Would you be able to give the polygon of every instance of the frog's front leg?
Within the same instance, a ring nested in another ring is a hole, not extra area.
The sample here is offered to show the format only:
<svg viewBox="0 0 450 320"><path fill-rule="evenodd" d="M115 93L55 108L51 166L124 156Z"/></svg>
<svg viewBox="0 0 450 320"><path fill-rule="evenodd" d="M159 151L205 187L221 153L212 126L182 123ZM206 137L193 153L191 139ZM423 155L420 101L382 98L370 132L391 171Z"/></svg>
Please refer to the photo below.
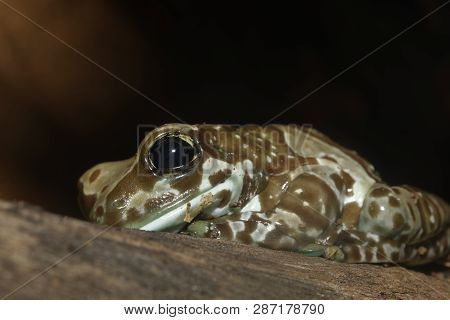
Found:
<svg viewBox="0 0 450 320"><path fill-rule="evenodd" d="M242 212L233 213L229 215L210 220L202 220L196 221L189 225L187 229L187 233L196 236L218 239L236 241L241 243L281 250L295 250L297 243L296 239L288 234L282 224L270 220L270 214L262 212L249 211L240 213Z"/></svg>
<svg viewBox="0 0 450 320"><path fill-rule="evenodd" d="M186 231L190 235L208 238L237 241L241 243L274 249L290 251L296 251L307 256L322 256L334 260L342 261L345 257L342 251L339 247L332 245L324 245L310 241L310 239L306 240L297 234L293 234L289 227L271 219L275 213L268 213L251 211L242 213L234 213L230 215L210 220L202 220L196 221L189 225Z"/></svg>
<svg viewBox="0 0 450 320"><path fill-rule="evenodd" d="M259 194L257 199L262 210L256 211L237 212L214 219L194 222L187 229L188 233L204 237L231 240L273 249L296 251L315 256L323 255L331 257L340 257L339 251L331 255L327 245L321 246L313 246L325 230L333 229L333 223L338 216L340 209L340 203L337 196L330 187L317 176L304 173L289 182L287 189L284 183L269 183L267 188Z"/></svg>

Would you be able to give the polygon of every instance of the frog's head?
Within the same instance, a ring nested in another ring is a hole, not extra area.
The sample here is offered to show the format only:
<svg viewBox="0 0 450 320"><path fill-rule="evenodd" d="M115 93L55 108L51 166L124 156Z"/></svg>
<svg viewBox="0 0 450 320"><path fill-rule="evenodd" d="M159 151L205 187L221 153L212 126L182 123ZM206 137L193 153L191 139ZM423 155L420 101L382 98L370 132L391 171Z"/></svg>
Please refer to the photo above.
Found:
<svg viewBox="0 0 450 320"><path fill-rule="evenodd" d="M264 187L266 179L265 174L257 168L248 153L241 150L242 144L235 141L241 138L231 126L213 126L205 125L195 126L180 124L170 124L159 127L148 133L139 146L136 155L128 160L98 164L83 174L79 181L79 198L81 207L87 219L98 223L119 225L146 230L158 230L175 231L180 229L197 217L206 218L219 217L243 206Z"/></svg>

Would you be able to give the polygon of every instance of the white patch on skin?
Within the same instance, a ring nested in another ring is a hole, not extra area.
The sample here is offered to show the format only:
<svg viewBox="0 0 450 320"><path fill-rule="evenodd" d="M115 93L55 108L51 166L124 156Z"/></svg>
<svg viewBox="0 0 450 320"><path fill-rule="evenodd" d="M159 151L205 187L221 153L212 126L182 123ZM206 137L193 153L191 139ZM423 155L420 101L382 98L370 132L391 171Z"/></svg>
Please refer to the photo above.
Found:
<svg viewBox="0 0 450 320"><path fill-rule="evenodd" d="M242 221L233 221L228 223L231 229L233 232L233 239L235 239L237 234L238 233L245 230L245 223Z"/></svg>
<svg viewBox="0 0 450 320"><path fill-rule="evenodd" d="M356 235L352 233L348 234L350 235L350 237L359 241L361 241L360 237L359 237Z"/></svg>
<svg viewBox="0 0 450 320"><path fill-rule="evenodd" d="M134 208L140 212L141 213L145 212L144 211L144 206L146 202L149 198L149 194L148 193L141 190L140 190L136 193L129 199L128 204L127 206L130 208Z"/></svg>
<svg viewBox="0 0 450 320"><path fill-rule="evenodd" d="M272 158L270 156L266 156L266 160L268 164L271 164L272 162Z"/></svg>
<svg viewBox="0 0 450 320"><path fill-rule="evenodd" d="M166 179L164 178L156 182L152 191L152 197L154 197L154 195L159 195L168 192L170 192L176 195L180 194L179 193L179 191L175 189L171 188L170 181L169 183L169 179Z"/></svg>
<svg viewBox="0 0 450 320"><path fill-rule="evenodd" d="M267 234L275 228L272 224L266 225L259 223L258 222L256 230L253 233L252 231L251 237L254 242L257 243L263 242L265 239Z"/></svg>
<svg viewBox="0 0 450 320"><path fill-rule="evenodd" d="M369 232L367 232L366 235L367 238L374 241L374 242L378 243L380 239L379 235Z"/></svg>
<svg viewBox="0 0 450 320"><path fill-rule="evenodd" d="M284 225L286 225L293 228L304 227L305 227L305 224L300 217L300 216L292 212L283 209L277 208L275 208L275 210L276 214L271 216L270 220L275 223L280 223Z"/></svg>
<svg viewBox="0 0 450 320"><path fill-rule="evenodd" d="M435 218L433 214L431 214L429 218L429 219L432 225L433 224L435 223Z"/></svg>
<svg viewBox="0 0 450 320"><path fill-rule="evenodd" d="M253 162L247 159L243 161L243 165L242 166L244 171L247 172L250 178L253 179Z"/></svg>
<svg viewBox="0 0 450 320"><path fill-rule="evenodd" d="M362 262L366 261L366 257L365 248L361 246L359 248L360 257L361 255L360 261Z"/></svg>
<svg viewBox="0 0 450 320"><path fill-rule="evenodd" d="M240 220L247 221L249 220L253 213L254 212L248 211L246 212L242 212L240 215Z"/></svg>
<svg viewBox="0 0 450 320"><path fill-rule="evenodd" d="M369 250L372 254L372 258L371 261L367 261L370 262L377 262L377 258L376 254L377 248L375 247L370 247Z"/></svg>
<svg viewBox="0 0 450 320"><path fill-rule="evenodd" d="M288 236L282 236L279 241L280 246L283 247L289 247L294 248L295 244L295 240L292 238Z"/></svg>
<svg viewBox="0 0 450 320"><path fill-rule="evenodd" d="M385 243L384 245L383 243L383 247L385 254L385 256L381 258L387 259L389 262L391 259L392 253L400 251L398 249L394 247L390 244L389 243Z"/></svg>
<svg viewBox="0 0 450 320"><path fill-rule="evenodd" d="M211 188L211 183L210 185L209 177L222 170L230 169L231 170L233 169L232 165L224 161L212 158L209 158L203 163L202 168L202 180L199 187L199 191L202 192L207 189Z"/></svg>
<svg viewBox="0 0 450 320"><path fill-rule="evenodd" d="M322 234L322 230L313 228L307 228L306 231L306 235L312 238L316 238L320 236Z"/></svg>
<svg viewBox="0 0 450 320"><path fill-rule="evenodd" d="M259 198L259 196L254 196L241 210L242 212L251 211L261 211L261 204Z"/></svg>

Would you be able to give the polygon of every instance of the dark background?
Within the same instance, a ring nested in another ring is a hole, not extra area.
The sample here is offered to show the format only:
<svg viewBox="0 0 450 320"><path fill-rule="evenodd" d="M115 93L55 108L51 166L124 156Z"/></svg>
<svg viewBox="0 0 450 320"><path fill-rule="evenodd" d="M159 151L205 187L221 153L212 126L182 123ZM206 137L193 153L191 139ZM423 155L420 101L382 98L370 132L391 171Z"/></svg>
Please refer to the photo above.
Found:
<svg viewBox="0 0 450 320"><path fill-rule="evenodd" d="M135 1L98 1L5 0L15 8L143 93L150 97L188 123L263 123L440 5L445 1L420 0L404 2L396 1L299 2L295 5L276 1L269 4L243 2ZM177 120L0 3L0 198L26 200L64 214L79 216L76 199L76 181L83 171L99 162L129 158L136 150L136 124L163 124ZM309 123L338 142L357 151L372 162L387 182L394 184L408 183L432 191L449 200L449 184L450 48L450 5L448 5L277 119L276 123Z"/></svg>

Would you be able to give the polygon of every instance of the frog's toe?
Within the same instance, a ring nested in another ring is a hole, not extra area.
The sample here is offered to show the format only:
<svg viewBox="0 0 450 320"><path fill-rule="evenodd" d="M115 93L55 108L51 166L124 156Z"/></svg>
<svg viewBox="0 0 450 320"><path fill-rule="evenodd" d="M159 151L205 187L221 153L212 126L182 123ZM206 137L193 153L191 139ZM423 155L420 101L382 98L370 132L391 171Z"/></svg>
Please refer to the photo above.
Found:
<svg viewBox="0 0 450 320"><path fill-rule="evenodd" d="M311 243L300 249L299 252L306 256L317 257L324 256L325 254L325 252L326 246L314 243Z"/></svg>
<svg viewBox="0 0 450 320"><path fill-rule="evenodd" d="M192 223L187 227L186 232L188 234L194 236L201 237L214 238L216 239L220 238L220 232L214 223L208 221L204 221L200 220Z"/></svg>
<svg viewBox="0 0 450 320"><path fill-rule="evenodd" d="M344 253L342 249L336 246L327 246L325 249L324 257L328 259L336 261L340 261L340 262L344 261L345 257Z"/></svg>
<svg viewBox="0 0 450 320"><path fill-rule="evenodd" d="M186 233L193 236L205 237L209 230L209 223L205 221L195 221L188 226L186 230Z"/></svg>
<svg viewBox="0 0 450 320"><path fill-rule="evenodd" d="M331 260L339 261L343 261L345 257L343 251L339 247L335 246L328 246L314 243L310 243L298 251L306 256L317 257L324 257Z"/></svg>

